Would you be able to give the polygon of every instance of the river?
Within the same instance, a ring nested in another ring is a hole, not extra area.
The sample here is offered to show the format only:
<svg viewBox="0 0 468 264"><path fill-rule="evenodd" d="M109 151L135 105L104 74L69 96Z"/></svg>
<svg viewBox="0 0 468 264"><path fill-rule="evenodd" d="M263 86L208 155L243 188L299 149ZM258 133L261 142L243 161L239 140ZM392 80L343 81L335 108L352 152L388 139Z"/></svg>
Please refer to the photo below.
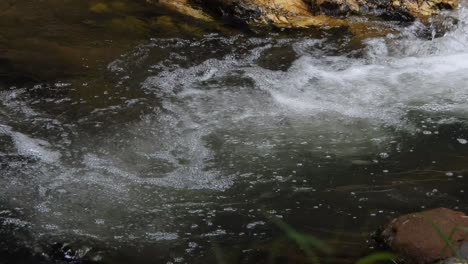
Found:
<svg viewBox="0 0 468 264"><path fill-rule="evenodd" d="M325 263L350 263L371 252L375 246L371 233L397 215L442 206L467 212L468 110L468 10L465 2L458 11L444 14L429 24L374 21L376 27L390 30L383 36L357 37L345 29L273 30L267 33L223 25L197 24L186 18L175 18L141 1L109 2L104 9L96 1L4 1L0 16L0 263L273 263L276 247L277 263L306 263L307 259L279 227L278 220L300 232L318 238L332 247L334 252L320 257Z"/></svg>

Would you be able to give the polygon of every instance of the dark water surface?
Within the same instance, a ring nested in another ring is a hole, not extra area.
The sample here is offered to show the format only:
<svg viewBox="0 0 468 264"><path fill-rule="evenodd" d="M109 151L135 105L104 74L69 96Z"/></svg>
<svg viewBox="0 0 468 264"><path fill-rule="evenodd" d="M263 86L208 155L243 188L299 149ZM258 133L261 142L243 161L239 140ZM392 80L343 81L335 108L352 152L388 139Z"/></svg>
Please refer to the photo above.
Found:
<svg viewBox="0 0 468 264"><path fill-rule="evenodd" d="M334 249L334 253L321 257L327 263L350 263L371 252L375 246L370 234L396 215L442 206L468 212L467 184L468 136L468 14L464 7L426 26L416 22L412 25L374 21L371 28L287 31L258 33L221 24L203 24L172 16L142 1L6 1L0 2L0 263L307 263L307 258L274 222L279 219L298 231L321 239ZM385 29L390 34L374 34Z"/></svg>

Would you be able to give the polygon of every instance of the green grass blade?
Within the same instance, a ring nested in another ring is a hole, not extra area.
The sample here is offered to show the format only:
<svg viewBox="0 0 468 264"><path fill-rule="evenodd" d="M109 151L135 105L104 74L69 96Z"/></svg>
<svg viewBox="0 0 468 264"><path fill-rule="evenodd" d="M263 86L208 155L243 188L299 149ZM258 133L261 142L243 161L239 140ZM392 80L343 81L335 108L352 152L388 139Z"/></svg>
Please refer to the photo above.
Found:
<svg viewBox="0 0 468 264"><path fill-rule="evenodd" d="M396 259L398 257L397 256L391 253L385 252L377 252L360 259L360 260L357 261L356 264L371 264L382 261L391 261Z"/></svg>
<svg viewBox="0 0 468 264"><path fill-rule="evenodd" d="M437 224L435 224L432 220L428 219L429 222L434 229L443 240L446 245L454 254L458 259L462 259L462 257L458 251L459 250L456 250L449 238L448 238L446 234L444 234Z"/></svg>
<svg viewBox="0 0 468 264"><path fill-rule="evenodd" d="M314 237L304 234L298 232L284 222L278 219L272 221L274 221L274 222L288 237L289 238L294 241L305 250L310 250L308 249L314 248L322 252L322 253L331 254L332 250L327 244L320 240Z"/></svg>

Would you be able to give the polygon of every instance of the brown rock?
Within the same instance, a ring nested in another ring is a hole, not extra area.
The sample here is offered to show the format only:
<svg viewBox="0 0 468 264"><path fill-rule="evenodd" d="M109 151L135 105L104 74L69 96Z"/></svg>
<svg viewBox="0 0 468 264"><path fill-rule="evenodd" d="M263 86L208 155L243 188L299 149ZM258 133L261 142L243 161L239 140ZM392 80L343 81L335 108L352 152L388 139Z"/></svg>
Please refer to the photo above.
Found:
<svg viewBox="0 0 468 264"><path fill-rule="evenodd" d="M402 216L393 220L385 229L381 234L386 243L396 252L412 259L416 262L421 264L430 263L450 258L455 256L455 254L446 243L438 231L442 233L448 238L455 249L460 252L462 244L468 242L468 217L463 213L444 208L431 210Z"/></svg>
<svg viewBox="0 0 468 264"><path fill-rule="evenodd" d="M252 25L272 25L279 28L284 28L291 27L296 28L316 26L317 27L338 27L347 26L347 23L341 19L331 17L320 14L313 14L309 2L302 0L191 0L196 3L205 10L210 10L214 17L219 16L238 22L245 22Z"/></svg>
<svg viewBox="0 0 468 264"><path fill-rule="evenodd" d="M351 13L361 15L372 14L398 20L408 20L419 19L424 21L429 17L444 9L455 9L459 4L459 0L388 0L384 1L376 0L310 0L312 8L321 14L336 16L347 15Z"/></svg>
<svg viewBox="0 0 468 264"><path fill-rule="evenodd" d="M223 18L237 22L243 22L251 24L264 24L282 27L294 27L323 26L329 27L346 26L346 22L335 17L351 14L362 15L375 15L400 20L412 20L417 18L423 20L443 9L455 9L458 5L460 0L146 0L158 3L163 7L182 14L210 22L214 18Z"/></svg>

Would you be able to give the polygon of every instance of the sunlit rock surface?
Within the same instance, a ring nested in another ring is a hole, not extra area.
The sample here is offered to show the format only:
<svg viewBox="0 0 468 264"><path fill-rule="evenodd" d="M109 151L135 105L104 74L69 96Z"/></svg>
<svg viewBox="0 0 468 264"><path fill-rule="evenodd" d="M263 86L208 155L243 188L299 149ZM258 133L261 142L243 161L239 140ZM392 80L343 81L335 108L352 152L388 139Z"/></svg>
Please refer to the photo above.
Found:
<svg viewBox="0 0 468 264"><path fill-rule="evenodd" d="M185 15L208 21L217 17L221 17L240 22L244 22L260 24L271 24L280 27L306 27L311 26L334 27L347 25L344 22L336 18L346 16L351 14L362 15L372 15L397 20L407 21L417 19L425 20L429 17L444 9L454 9L459 5L459 0L426 0L422 1L410 0L329 0L208 0L148 0L154 1L165 7Z"/></svg>
<svg viewBox="0 0 468 264"><path fill-rule="evenodd" d="M430 16L435 14L441 10L448 9L454 9L458 6L459 2L458 0L427 0L423 1L409 0L388 0L384 1L374 0L317 0L312 2L313 9L321 13L331 15L345 15L350 14L373 15L380 16L391 19L400 20L425 19Z"/></svg>

